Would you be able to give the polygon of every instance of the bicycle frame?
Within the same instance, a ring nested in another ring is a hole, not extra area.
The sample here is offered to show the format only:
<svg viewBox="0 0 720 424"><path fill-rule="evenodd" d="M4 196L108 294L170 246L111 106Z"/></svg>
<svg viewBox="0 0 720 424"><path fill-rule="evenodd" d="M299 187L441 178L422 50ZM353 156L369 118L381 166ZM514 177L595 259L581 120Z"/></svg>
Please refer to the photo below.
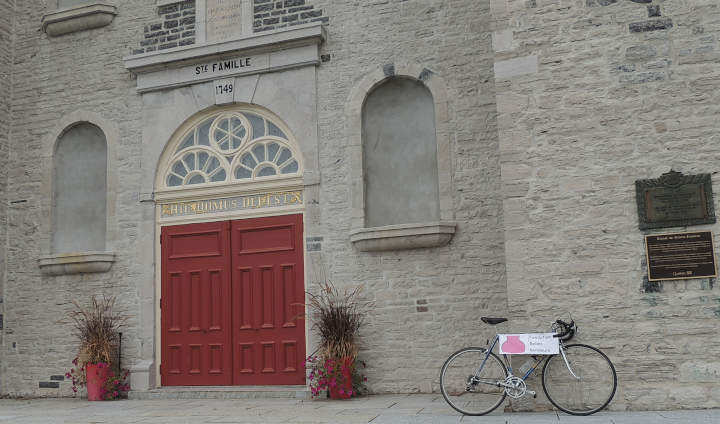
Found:
<svg viewBox="0 0 720 424"><path fill-rule="evenodd" d="M466 415L485 415L498 408L507 397L517 399L530 395L536 398L537 392L528 388L527 381L540 367L542 389L553 406L571 415L589 415L604 409L614 397L617 387L617 374L611 361L603 352L592 346L580 343L566 343L578 332L573 320L569 324L557 319L551 328L552 334L544 333L538 340L548 341L547 345L539 343L523 350L525 358L515 358L524 362L517 372L511 363L512 353L503 352L501 334L496 333L492 340L488 340L485 347L466 347L455 352L445 361L440 374L440 388L444 399L454 409ZM507 321L503 318L483 318L482 322L492 325ZM579 383L577 389L571 386L570 391L580 396L568 396L567 383L573 385ZM550 344L550 334L557 340ZM595 368L601 368L600 373L595 375ZM469 398L460 398L468 393ZM510 352L518 351L507 347ZM560 388L553 391L554 385Z"/></svg>
<svg viewBox="0 0 720 424"><path fill-rule="evenodd" d="M492 345L487 350L486 355L477 371L475 372L474 377L477 378L477 377L484 367L491 353L499 341L499 335L496 335L493 340ZM548 355L535 355L539 357L534 364L521 378L524 382L534 372ZM580 379L573 371L566 357L564 347L562 341L559 341L559 350L568 369L575 379ZM514 377L513 369L507 354L503 354L504 365L510 377Z"/></svg>

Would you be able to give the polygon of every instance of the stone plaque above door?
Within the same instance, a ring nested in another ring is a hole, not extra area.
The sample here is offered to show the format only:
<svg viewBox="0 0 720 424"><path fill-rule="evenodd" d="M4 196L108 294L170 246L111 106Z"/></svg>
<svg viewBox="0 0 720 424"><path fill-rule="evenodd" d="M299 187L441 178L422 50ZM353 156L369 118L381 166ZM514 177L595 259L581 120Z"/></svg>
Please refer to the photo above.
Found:
<svg viewBox="0 0 720 424"><path fill-rule="evenodd" d="M196 15L197 43L213 43L234 40L252 35L253 31L253 23L252 0L197 0L196 5Z"/></svg>

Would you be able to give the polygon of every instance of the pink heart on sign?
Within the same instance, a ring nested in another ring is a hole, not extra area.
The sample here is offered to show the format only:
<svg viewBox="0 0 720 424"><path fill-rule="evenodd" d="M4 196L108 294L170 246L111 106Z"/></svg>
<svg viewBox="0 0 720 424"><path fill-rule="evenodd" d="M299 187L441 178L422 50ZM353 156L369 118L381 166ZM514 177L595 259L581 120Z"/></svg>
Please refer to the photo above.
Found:
<svg viewBox="0 0 720 424"><path fill-rule="evenodd" d="M507 336L507 342L503 343L502 348L503 352L508 353L525 353L525 345L519 338L519 336Z"/></svg>

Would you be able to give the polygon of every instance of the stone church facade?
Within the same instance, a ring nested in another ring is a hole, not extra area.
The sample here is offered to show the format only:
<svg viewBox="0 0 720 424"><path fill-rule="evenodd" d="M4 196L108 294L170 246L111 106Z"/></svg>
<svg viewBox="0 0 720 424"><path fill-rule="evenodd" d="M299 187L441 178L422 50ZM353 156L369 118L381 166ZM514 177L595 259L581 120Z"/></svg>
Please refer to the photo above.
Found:
<svg viewBox="0 0 720 424"><path fill-rule="evenodd" d="M76 351L69 324L59 322L73 303L98 293L113 296L130 318L123 331L122 364L131 369L134 392L194 382L173 375L175 353L194 346L192 331L217 329L226 338L210 344L208 366L224 361L223 343L233 343L252 357L298 373L300 381L277 379L268 384L304 384L297 360L314 350L314 336L306 322L290 320L305 293L327 278L340 287L360 287L374 306L360 335L370 392L438 392L439 368L450 353L467 345L482 345L495 331L479 322L480 316L508 316L504 332L545 332L553 320L572 316L581 328L577 340L600 347L614 361L619 382L611 410L720 407L720 290L714 277L649 281L645 235L719 230L714 222L641 230L635 181L656 179L672 170L688 175L708 174L717 185L720 73L718 47L720 7L715 0L423 0L367 2L344 0L108 0L0 0L0 396L68 396L71 387L61 379ZM266 326L265 313L291 332L253 346L239 329ZM246 276L266 280L277 290L245 298ZM230 370L222 380L197 380L199 385L259 385ZM188 320L190 331L175 342L174 320ZM227 318L213 316L215 301L226 304ZM225 334L216 320L239 326ZM242 356L228 367L249 369ZM540 395L531 408L548 408ZM244 317L244 301L255 315Z"/></svg>

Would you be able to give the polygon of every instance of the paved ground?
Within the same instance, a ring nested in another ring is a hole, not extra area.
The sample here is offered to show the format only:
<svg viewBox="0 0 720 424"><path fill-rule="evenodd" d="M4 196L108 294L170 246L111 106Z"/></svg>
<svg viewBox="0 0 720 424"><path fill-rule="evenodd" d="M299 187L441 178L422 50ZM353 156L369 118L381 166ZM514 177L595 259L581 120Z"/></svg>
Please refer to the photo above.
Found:
<svg viewBox="0 0 720 424"><path fill-rule="evenodd" d="M341 401L260 400L256 399L230 400L169 400L97 402L75 399L0 400L0 423L26 424L33 423L134 423L151 424L170 423L174 424L193 423L392 423L433 423L542 424L558 423L567 424L720 424L720 409L710 410L646 412L602 412L589 417L574 417L553 412L543 413L522 413L506 414L501 412L486 417L463 417L453 412L439 395L381 395Z"/></svg>

